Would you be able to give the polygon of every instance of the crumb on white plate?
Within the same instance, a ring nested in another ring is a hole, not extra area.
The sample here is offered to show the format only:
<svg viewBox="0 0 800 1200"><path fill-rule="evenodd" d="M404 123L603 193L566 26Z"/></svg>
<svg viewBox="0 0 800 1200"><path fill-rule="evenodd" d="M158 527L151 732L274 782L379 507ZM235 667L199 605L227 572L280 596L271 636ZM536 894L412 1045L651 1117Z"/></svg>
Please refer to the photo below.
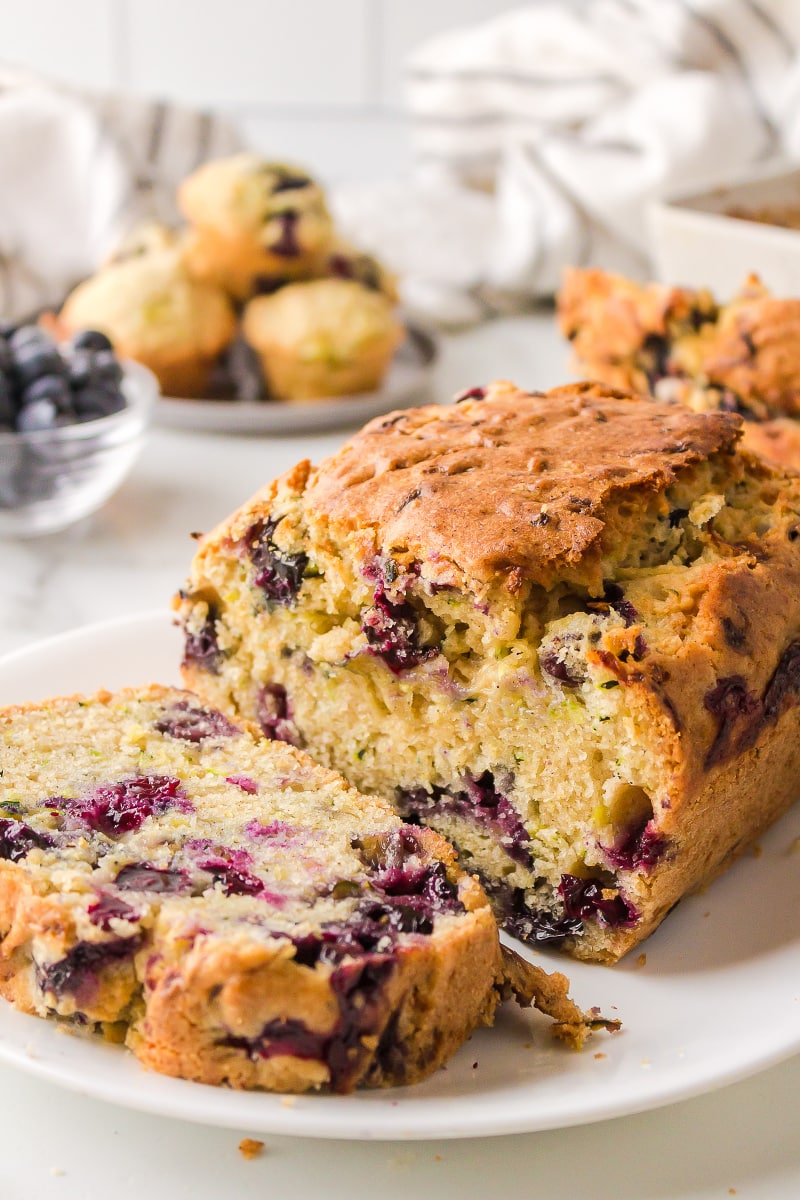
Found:
<svg viewBox="0 0 800 1200"><path fill-rule="evenodd" d="M263 1141L246 1137L241 1140L238 1147L240 1154L247 1160L251 1160L261 1155L264 1151L265 1145Z"/></svg>

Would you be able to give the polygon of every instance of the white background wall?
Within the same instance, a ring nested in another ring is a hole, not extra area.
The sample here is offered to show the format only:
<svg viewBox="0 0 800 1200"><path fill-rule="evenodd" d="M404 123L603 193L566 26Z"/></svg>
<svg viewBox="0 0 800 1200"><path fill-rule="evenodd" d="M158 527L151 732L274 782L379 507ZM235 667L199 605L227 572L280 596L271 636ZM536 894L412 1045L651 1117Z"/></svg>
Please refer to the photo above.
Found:
<svg viewBox="0 0 800 1200"><path fill-rule="evenodd" d="M409 149L401 110L403 61L415 44L447 28L484 19L514 6L514 0L0 0L0 59L23 64L81 86L128 91L227 110L254 143L268 153L303 161L330 180L399 173L409 164Z"/></svg>

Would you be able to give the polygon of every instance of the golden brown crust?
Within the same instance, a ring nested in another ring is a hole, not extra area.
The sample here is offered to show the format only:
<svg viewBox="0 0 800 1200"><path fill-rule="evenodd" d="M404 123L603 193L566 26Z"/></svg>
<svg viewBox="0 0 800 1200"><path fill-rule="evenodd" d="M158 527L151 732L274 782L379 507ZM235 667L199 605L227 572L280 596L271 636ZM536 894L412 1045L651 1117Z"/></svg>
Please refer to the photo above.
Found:
<svg viewBox="0 0 800 1200"><path fill-rule="evenodd" d="M713 455L730 453L738 439L740 419L725 413L702 418L682 408L634 403L629 396L589 384L569 385L544 394L527 394L506 382L491 385L484 400L469 400L451 407L428 406L373 420L312 475L304 495L307 512L326 519L337 532L373 528L378 546L389 554L399 549L420 561L449 560L466 576L485 582L503 576L512 590L520 577L546 587L567 571L595 585L607 519L619 505L643 506L652 493L669 487L681 470Z"/></svg>
<svg viewBox="0 0 800 1200"><path fill-rule="evenodd" d="M321 1040L336 1041L341 1006L332 986L332 968L310 968L294 962L290 947L238 949L235 944L189 951L175 959L155 958L144 976L148 1006L129 1040L139 1059L162 1073L213 1084L284 1091L301 1091L339 1083L324 1063L287 1054L270 1057L244 1056L233 1040L257 1039L269 1021L296 1021ZM390 1086L421 1081L444 1063L478 1025L491 1022L505 980L492 915L485 905L446 936L432 936L424 946L405 948L379 991L367 1001L361 1034L333 1049L333 1062L347 1073L347 1091L358 1086ZM484 986L494 978L497 986Z"/></svg>
<svg viewBox="0 0 800 1200"><path fill-rule="evenodd" d="M748 430L745 442L774 462L800 467L800 445L781 418L800 416L800 299L771 297L755 275L750 277L732 302L718 307L707 292L652 283L644 285L600 270L568 269L557 301L562 332L570 339L582 375L609 385L662 396L663 385L671 389L671 394L696 408L739 407L767 423L768 431Z"/></svg>

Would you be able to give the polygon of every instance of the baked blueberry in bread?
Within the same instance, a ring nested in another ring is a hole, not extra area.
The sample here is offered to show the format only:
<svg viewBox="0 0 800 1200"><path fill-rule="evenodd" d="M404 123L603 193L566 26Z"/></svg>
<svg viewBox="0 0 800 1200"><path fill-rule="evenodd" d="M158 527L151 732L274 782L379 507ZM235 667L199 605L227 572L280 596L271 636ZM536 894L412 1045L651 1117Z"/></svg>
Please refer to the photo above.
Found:
<svg viewBox="0 0 800 1200"><path fill-rule="evenodd" d="M184 672L187 683L224 711L260 725L267 736L301 746L366 790L390 797L405 820L434 828L457 846L464 869L478 872L506 929L531 943L561 946L580 958L615 960L651 932L681 897L711 879L792 801L800 767L800 479L740 450L741 417L720 412L702 414L584 383L532 395L500 382L449 407L422 407L376 419L318 468L303 462L260 493L202 541L178 605L186 633Z"/></svg>
<svg viewBox="0 0 800 1200"><path fill-rule="evenodd" d="M339 777L284 742L258 740L186 692L153 687L0 710L0 993L25 1011L97 1027L128 1045L146 1065L164 1073L215 1084L294 1091L323 1087L344 1093L356 1087L414 1082L435 1070L481 1023L490 1022L500 996L512 990L551 1013L560 1036L579 1043L589 1025L566 995L567 982L501 951L495 921L479 883L456 867L452 848L434 832L405 826L385 801L360 795Z"/></svg>
<svg viewBox="0 0 800 1200"><path fill-rule="evenodd" d="M598 269L567 269L558 300L560 329L571 342L579 371L586 378L685 404L697 411L738 411L745 419L743 445L772 461L800 469L800 300L773 297L754 275L730 303L721 304L707 291L651 283L643 285Z"/></svg>

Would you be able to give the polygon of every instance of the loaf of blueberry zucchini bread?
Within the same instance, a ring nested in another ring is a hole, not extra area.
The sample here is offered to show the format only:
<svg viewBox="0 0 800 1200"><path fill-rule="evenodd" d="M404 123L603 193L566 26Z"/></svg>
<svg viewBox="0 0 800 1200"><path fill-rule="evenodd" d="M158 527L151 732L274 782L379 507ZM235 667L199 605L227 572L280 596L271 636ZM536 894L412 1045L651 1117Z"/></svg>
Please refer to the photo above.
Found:
<svg viewBox="0 0 800 1200"><path fill-rule="evenodd" d="M597 269L568 268L558 298L560 328L572 344L578 370L584 378L686 404L697 411L736 411L745 419L743 445L771 461L800 469L800 299L773 297L755 275L746 280L739 294L728 303L718 302L708 290L638 282Z"/></svg>
<svg viewBox="0 0 800 1200"><path fill-rule="evenodd" d="M213 703L340 770L357 786L389 796L404 819L435 828L457 846L463 867L479 874L505 928L528 942L561 946L581 958L614 961L652 931L680 898L716 875L791 802L800 771L800 477L771 468L739 447L741 418L724 412L702 414L584 383L534 395L500 383L472 391L451 407L423 407L376 419L317 469L304 462L265 489L201 542L178 606L186 633L183 670L188 683Z"/></svg>
<svg viewBox="0 0 800 1200"><path fill-rule="evenodd" d="M458 869L451 846L433 832L404 825L385 801L361 795L292 746L255 738L186 692L153 687L0 710L0 994L25 1011L97 1028L126 1043L147 1066L168 1074L213 1084L295 1091L324 1087L334 1090L413 1082L432 1072L482 1023L489 1023L500 996L511 990L554 1016L558 1034L579 1043L589 1024L567 996L567 983L501 950L492 911L478 882Z"/></svg>

